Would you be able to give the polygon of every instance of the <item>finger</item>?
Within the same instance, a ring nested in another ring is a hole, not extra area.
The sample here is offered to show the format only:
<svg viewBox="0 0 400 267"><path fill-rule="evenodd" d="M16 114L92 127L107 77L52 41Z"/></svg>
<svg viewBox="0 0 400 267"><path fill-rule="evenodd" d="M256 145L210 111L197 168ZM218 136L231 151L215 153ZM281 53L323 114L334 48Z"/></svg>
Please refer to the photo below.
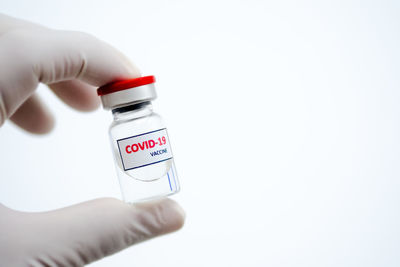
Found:
<svg viewBox="0 0 400 267"><path fill-rule="evenodd" d="M67 104L73 108L82 111L90 111L95 109L99 107L100 103L100 99L97 95L94 87L83 82L75 79L76 80L65 81L51 84L49 86L55 94Z"/></svg>
<svg viewBox="0 0 400 267"><path fill-rule="evenodd" d="M54 119L47 107L46 107L37 94L34 94L28 98L16 111L10 118L10 120L23 129L29 132L37 134L41 134L48 133L54 126Z"/></svg>
<svg viewBox="0 0 400 267"><path fill-rule="evenodd" d="M90 35L78 32L49 30L45 28L16 28L0 36L0 68L2 72L0 79L0 124L16 110L36 88L39 82L49 84L72 80L77 78L94 86L100 86L115 80L134 78L141 76L139 70L124 56L116 49Z"/></svg>
<svg viewBox="0 0 400 267"><path fill-rule="evenodd" d="M38 214L36 223L37 229L33 235L41 237L41 241L35 240L35 246L41 251L37 251L33 254L41 255L39 259L51 266L58 262L67 262L73 266L79 266L99 259L128 247L139 242L177 230L182 227L184 220L184 212L173 200L166 199L143 204L131 205L115 199L105 198L83 203L56 211ZM29 236L24 238L29 240Z"/></svg>
<svg viewBox="0 0 400 267"><path fill-rule="evenodd" d="M34 71L41 82L48 84L78 78L94 86L100 86L112 81L130 78L135 78L140 76L140 72L121 52L104 42L86 33L69 31L59 31L50 30L46 31L40 31L42 38L39 43L35 45L33 49L39 52L40 58L33 58L35 65Z"/></svg>

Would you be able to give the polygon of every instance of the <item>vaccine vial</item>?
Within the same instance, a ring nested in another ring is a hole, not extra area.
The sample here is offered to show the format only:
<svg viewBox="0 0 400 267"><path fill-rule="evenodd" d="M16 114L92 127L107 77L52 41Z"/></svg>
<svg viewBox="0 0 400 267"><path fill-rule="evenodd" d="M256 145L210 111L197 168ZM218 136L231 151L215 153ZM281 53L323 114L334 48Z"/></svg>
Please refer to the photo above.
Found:
<svg viewBox="0 0 400 267"><path fill-rule="evenodd" d="M113 121L109 129L110 140L121 190L124 201L130 203L140 202L170 195L177 193L180 188L175 167L174 161L167 129L161 117L157 114L153 112L151 101L157 97L154 84L156 79L153 75L133 79L114 82L101 87L96 91L102 100L103 108L112 111Z"/></svg>

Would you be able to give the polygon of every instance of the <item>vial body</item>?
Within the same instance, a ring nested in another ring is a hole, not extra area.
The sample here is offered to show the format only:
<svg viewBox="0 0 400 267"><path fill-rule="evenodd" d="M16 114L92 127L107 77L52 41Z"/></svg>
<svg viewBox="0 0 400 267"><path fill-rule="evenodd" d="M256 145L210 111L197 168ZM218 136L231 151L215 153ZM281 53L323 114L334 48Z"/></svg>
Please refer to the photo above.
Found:
<svg viewBox="0 0 400 267"><path fill-rule="evenodd" d="M178 180L167 130L161 117L152 111L151 102L147 102L123 108L117 109L113 111L114 120L109 129L110 139L118 177L123 198L125 202L131 203L144 201L174 194L178 192L180 188Z"/></svg>

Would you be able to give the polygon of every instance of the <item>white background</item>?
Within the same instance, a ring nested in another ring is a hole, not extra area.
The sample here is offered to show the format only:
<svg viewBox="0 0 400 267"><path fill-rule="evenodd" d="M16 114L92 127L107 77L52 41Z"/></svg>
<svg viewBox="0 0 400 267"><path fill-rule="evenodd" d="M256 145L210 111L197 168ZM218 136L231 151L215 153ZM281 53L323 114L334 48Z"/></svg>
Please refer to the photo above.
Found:
<svg viewBox="0 0 400 267"><path fill-rule="evenodd" d="M91 266L388 266L400 266L400 49L400 6L397 1L268 2L262 1L2 1L1 12L56 28L87 31L119 48L141 68L143 74L156 74L159 97L154 104L156 110L166 119L183 191L175 197L187 211L186 225L180 232L141 244L95 263ZM40 86L39 91L57 116L57 126L51 134L41 137L25 134L9 123L0 129L0 201L12 208L28 211L48 210L103 196L120 196L107 134L112 115L102 109L92 113L79 113L65 106L45 87Z"/></svg>

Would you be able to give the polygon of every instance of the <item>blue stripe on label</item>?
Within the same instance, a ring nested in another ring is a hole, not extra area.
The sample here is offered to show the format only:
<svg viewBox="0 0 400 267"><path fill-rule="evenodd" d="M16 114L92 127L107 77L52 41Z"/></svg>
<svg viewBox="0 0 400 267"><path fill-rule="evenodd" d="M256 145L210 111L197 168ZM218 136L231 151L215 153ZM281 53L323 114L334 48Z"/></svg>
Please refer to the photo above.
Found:
<svg viewBox="0 0 400 267"><path fill-rule="evenodd" d="M176 177L175 179L174 168L174 164L171 168L174 182L175 186L175 190L177 190Z"/></svg>
<svg viewBox="0 0 400 267"><path fill-rule="evenodd" d="M168 179L170 188L171 192L172 190L171 181L170 180L169 173L167 172Z"/></svg>

